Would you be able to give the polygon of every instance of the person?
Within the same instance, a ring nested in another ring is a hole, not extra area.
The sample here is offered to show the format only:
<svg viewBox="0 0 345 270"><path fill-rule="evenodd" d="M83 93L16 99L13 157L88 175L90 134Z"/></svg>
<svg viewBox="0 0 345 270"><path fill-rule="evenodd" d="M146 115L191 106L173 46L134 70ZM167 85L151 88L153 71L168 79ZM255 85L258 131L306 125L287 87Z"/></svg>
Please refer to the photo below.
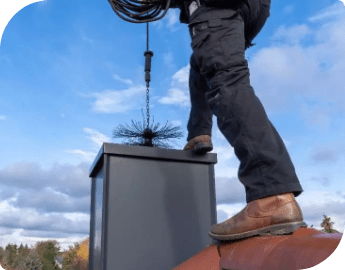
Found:
<svg viewBox="0 0 345 270"><path fill-rule="evenodd" d="M218 128L233 148L236 155L240 162L238 173L238 178L245 188L247 205L239 213L222 223L213 225L209 234L215 240L235 240L260 235L271 235L290 234L300 227L308 227L303 220L302 211L295 198L303 192L302 188L287 150L279 134L268 118L264 108L250 84L250 77L248 65L245 55L245 50L254 45L252 41L262 29L270 14L271 0L192 0L188 1L178 0L171 0L170 8L180 8L180 22L188 24L193 52L190 58L190 67L189 82L191 105L191 109L187 127L188 132L187 143L183 150L191 150L201 153L210 152L213 148L211 139L212 115L216 115Z"/></svg>

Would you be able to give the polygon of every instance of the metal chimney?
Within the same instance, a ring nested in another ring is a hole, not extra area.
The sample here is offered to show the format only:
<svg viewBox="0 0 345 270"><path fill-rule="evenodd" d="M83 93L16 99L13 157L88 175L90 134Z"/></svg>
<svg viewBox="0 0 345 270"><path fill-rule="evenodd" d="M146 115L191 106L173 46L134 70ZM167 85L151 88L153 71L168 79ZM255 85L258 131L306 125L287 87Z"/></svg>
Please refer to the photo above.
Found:
<svg viewBox="0 0 345 270"><path fill-rule="evenodd" d="M215 242L207 235L212 225L217 223L216 207L214 164L218 162L216 153L197 155L192 151L164 149L155 147L137 146L104 143L90 169L89 175L92 179L91 197L90 243L89 270L138 270L149 269L170 270L188 259Z"/></svg>

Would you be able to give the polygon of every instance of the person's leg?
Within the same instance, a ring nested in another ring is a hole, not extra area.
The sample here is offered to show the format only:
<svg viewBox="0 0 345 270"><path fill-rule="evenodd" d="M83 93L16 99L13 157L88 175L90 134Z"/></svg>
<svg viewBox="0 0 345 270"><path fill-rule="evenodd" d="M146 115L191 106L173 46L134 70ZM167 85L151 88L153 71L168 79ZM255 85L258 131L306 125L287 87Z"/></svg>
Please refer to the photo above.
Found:
<svg viewBox="0 0 345 270"><path fill-rule="evenodd" d="M188 133L187 140L188 141L199 135L211 135L212 127L212 117L213 115L205 96L208 89L207 81L200 73L199 69L195 63L194 54L192 54L190 60L190 64L189 85L190 93L191 107L190 116L188 121L187 128Z"/></svg>
<svg viewBox="0 0 345 270"><path fill-rule="evenodd" d="M208 89L207 80L201 75L198 67L195 62L194 55L192 53L190 60L190 65L189 84L191 105L191 109L187 127L188 134L187 141L189 141L193 138L200 135L211 135L212 129L212 117L213 115L206 99L205 94ZM269 16L270 0L241 0L241 3L237 7L244 21L246 21L245 28L245 41L246 39L245 49L246 49L256 44L251 43L253 40L261 30L265 23L268 16ZM265 10L260 13L261 9L261 5L264 5Z"/></svg>
<svg viewBox="0 0 345 270"><path fill-rule="evenodd" d="M248 64L244 56L245 46L244 22L239 13L228 21L220 20L217 25L213 19L212 27L196 31L196 35L192 37L192 44L196 63L202 74L210 83L210 87L206 94L212 113L217 116L217 124L219 129L234 149L236 155L240 161L240 165L238 173L238 178L245 187L247 203L262 198L278 194L293 192L296 198L303 191L286 148L280 136L268 118L261 103L250 84Z"/></svg>

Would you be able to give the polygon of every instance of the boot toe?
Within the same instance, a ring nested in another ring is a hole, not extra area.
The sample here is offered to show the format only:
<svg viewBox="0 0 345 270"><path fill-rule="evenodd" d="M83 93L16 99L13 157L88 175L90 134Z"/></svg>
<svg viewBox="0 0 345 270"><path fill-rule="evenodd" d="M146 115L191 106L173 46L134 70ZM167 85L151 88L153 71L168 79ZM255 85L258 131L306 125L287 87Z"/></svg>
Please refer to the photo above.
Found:
<svg viewBox="0 0 345 270"><path fill-rule="evenodd" d="M276 195L256 200L251 202L240 212L231 218L221 223L213 225L209 233L210 237L219 240L236 240L255 236L292 234L296 230L301 227L307 227L307 224L303 220L302 212L293 196L290 194ZM266 211L262 211L263 208Z"/></svg>
<svg viewBox="0 0 345 270"><path fill-rule="evenodd" d="M209 135L199 135L188 141L188 142L183 149L184 150L194 150L194 152L198 153L202 153L209 152L213 150L213 146L211 140L211 136Z"/></svg>

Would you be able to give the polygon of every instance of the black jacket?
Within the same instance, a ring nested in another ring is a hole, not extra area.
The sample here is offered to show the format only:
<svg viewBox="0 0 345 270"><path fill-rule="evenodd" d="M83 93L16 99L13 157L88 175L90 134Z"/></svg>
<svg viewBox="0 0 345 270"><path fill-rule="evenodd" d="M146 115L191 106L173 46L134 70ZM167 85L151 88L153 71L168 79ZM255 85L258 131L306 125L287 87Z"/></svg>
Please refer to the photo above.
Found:
<svg viewBox="0 0 345 270"><path fill-rule="evenodd" d="M187 1L181 0L170 0L170 8L180 8L180 19L179 17L181 23L191 24L203 22L212 19L225 18L229 18L233 16L236 12L236 8L239 3L244 0L225 0L221 1L217 0L200 0L200 2L203 2L201 7L200 7L194 12L190 18L189 17L186 10L185 5L188 7L192 0Z"/></svg>

